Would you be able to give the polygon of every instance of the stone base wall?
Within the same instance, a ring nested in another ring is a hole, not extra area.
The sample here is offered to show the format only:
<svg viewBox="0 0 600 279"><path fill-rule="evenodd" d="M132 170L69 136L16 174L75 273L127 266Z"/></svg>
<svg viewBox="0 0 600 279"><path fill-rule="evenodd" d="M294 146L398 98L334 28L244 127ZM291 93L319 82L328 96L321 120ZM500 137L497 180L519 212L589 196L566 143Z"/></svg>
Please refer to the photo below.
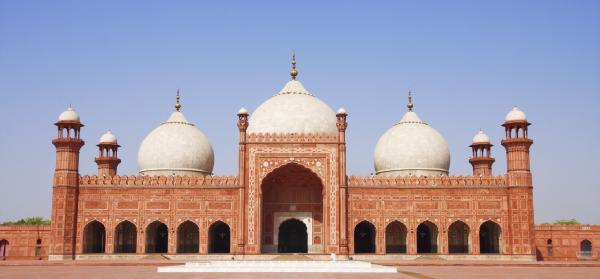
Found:
<svg viewBox="0 0 600 279"><path fill-rule="evenodd" d="M600 252L600 225L544 225L535 225L536 235L536 254L538 260L550 261L554 260L593 261L598 261ZM582 252L582 241L589 241L591 245L591 252Z"/></svg>
<svg viewBox="0 0 600 279"><path fill-rule="evenodd" d="M0 260L23 259L47 259L48 253L48 245L50 241L50 225L0 225L0 241L7 241L8 245L5 244L4 248L0 247Z"/></svg>

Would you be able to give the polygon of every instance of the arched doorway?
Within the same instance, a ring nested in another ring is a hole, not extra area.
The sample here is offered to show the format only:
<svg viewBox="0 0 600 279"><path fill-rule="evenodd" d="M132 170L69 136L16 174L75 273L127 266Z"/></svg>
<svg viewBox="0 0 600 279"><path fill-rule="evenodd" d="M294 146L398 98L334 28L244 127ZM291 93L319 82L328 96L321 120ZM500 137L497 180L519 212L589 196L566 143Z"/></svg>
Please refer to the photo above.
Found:
<svg viewBox="0 0 600 279"><path fill-rule="evenodd" d="M230 229L228 225L223 222L218 221L210 226L209 233L209 253L230 253Z"/></svg>
<svg viewBox="0 0 600 279"><path fill-rule="evenodd" d="M292 219L301 220L306 226L306 249L297 249L309 251L322 251L322 242L324 229L322 220L323 212L323 185L320 178L308 168L296 163L289 163L270 172L263 180L261 184L262 197L261 214L262 221L261 246L262 253L272 253L279 252L281 246L277 243L288 236L280 237L280 226L285 220Z"/></svg>
<svg viewBox="0 0 600 279"><path fill-rule="evenodd" d="M457 253L469 253L469 233L470 231L468 225L461 221L457 221L452 223L448 230L448 250L450 254Z"/></svg>
<svg viewBox="0 0 600 279"><path fill-rule="evenodd" d="M178 228L177 235L177 253L199 253L199 230L198 226L194 223L190 221L186 221L181 224Z"/></svg>
<svg viewBox="0 0 600 279"><path fill-rule="evenodd" d="M438 253L437 245L438 241L438 230L436 225L429 221L422 222L417 228L417 253Z"/></svg>
<svg viewBox="0 0 600 279"><path fill-rule="evenodd" d="M118 224L115 230L115 250L114 248L115 253L136 253L137 239L137 229L135 225L129 221L125 220Z"/></svg>
<svg viewBox="0 0 600 279"><path fill-rule="evenodd" d="M582 257L592 257L592 245L591 241L587 240L582 240L580 243L580 253Z"/></svg>
<svg viewBox="0 0 600 279"><path fill-rule="evenodd" d="M42 244L42 239L38 238L36 241L35 252L35 256L37 257L41 256L42 252L41 254Z"/></svg>
<svg viewBox="0 0 600 279"><path fill-rule="evenodd" d="M105 229L104 225L97 221L93 221L89 223L84 227L83 236L83 253L104 253L105 249Z"/></svg>
<svg viewBox="0 0 600 279"><path fill-rule="evenodd" d="M155 221L146 227L146 253L168 253L168 230L167 226L163 223L159 221Z"/></svg>
<svg viewBox="0 0 600 279"><path fill-rule="evenodd" d="M480 227L479 235L480 241L480 253L496 254L500 253L500 247L501 229L499 225L492 221L485 221Z"/></svg>
<svg viewBox="0 0 600 279"><path fill-rule="evenodd" d="M1 239L3 240L0 240L0 255L1 257L5 257L8 256L9 241L5 239Z"/></svg>
<svg viewBox="0 0 600 279"><path fill-rule="evenodd" d="M278 231L278 253L308 253L308 239L307 228L305 224L301 221L297 219L289 219L280 224Z"/></svg>
<svg viewBox="0 0 600 279"><path fill-rule="evenodd" d="M407 230L405 225L398 221L394 221L389 224L386 228L385 236L386 244L386 253L406 253L406 242Z"/></svg>
<svg viewBox="0 0 600 279"><path fill-rule="evenodd" d="M374 225L367 221L363 221L356 225L354 232L354 253L375 253L375 246L376 231Z"/></svg>

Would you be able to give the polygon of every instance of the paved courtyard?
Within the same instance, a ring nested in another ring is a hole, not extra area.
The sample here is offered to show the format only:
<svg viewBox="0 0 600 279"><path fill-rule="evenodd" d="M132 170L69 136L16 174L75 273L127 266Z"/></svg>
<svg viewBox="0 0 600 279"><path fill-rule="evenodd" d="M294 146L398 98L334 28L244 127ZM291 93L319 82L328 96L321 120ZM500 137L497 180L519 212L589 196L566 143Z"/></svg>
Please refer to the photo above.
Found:
<svg viewBox="0 0 600 279"><path fill-rule="evenodd" d="M121 266L111 265L107 266L55 265L34 265L26 266L0 265L0 278L18 279L23 278L31 279L42 278L58 278L65 279L76 278L93 279L100 278L104 279L119 278L137 279L170 278L222 278L226 279L249 278L283 278L287 279L326 278L342 278L346 279L357 278L375 278L379 279L394 278L417 278L421 279L436 278L458 278L462 279L471 278L517 278L521 279L534 278L563 278L567 279L588 278L600 278L600 267L523 267L501 266L400 266L397 274L359 274L305 273L249 273L245 274L235 273L173 273L169 274L156 272L157 267L149 265L139 266Z"/></svg>

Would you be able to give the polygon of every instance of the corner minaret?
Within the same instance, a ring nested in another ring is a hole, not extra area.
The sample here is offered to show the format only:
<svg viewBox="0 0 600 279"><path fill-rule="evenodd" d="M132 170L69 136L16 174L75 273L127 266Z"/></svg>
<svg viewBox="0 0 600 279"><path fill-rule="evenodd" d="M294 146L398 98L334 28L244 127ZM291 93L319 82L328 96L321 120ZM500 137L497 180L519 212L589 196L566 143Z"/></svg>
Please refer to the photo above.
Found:
<svg viewBox="0 0 600 279"><path fill-rule="evenodd" d="M80 129L84 126L80 121L79 115L70 106L60 115L56 124L58 133L56 138L51 141L56 148L56 159L53 183L52 215L51 234L51 243L49 247L49 259L74 259L75 256L77 220L79 185L79 156L81 147L84 145L84 141L80 138Z"/></svg>
<svg viewBox="0 0 600 279"><path fill-rule="evenodd" d="M469 161L473 167L473 176L492 176L492 165L495 160L491 155L491 148L493 145L491 144L489 136L485 134L481 129L474 137L471 145L470 146L472 149L472 156Z"/></svg>
<svg viewBox="0 0 600 279"><path fill-rule="evenodd" d="M99 149L99 156L95 158L95 162L97 163L98 167L98 177L107 176L111 177L117 175L117 167L121 161L118 157L118 149L121 145L118 145L116 136L109 130L101 137L97 145Z"/></svg>
<svg viewBox="0 0 600 279"><path fill-rule="evenodd" d="M515 106L506 116L504 124L506 138L501 141L502 145L506 148L507 170L508 201L507 208L508 211L507 226L512 231L507 238L505 243L511 243L504 248L504 252L516 255L535 255L535 237L532 176L530 170L530 166L529 149L533 142L528 136L528 127L530 124L527 120L525 113Z"/></svg>
<svg viewBox="0 0 600 279"><path fill-rule="evenodd" d="M510 186L532 186L530 168L529 149L533 142L528 136L528 127L530 124L527 120L524 112L517 107L514 107L506 116L505 121L502 125L505 129L506 138L502 141L502 145L505 147L507 156L507 170Z"/></svg>

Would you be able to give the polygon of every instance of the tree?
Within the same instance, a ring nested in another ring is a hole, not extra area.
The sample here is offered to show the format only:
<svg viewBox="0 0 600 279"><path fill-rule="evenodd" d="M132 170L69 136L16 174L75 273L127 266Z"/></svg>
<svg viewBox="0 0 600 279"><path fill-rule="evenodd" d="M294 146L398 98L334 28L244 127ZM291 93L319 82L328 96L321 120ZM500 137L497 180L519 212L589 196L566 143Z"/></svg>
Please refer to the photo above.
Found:
<svg viewBox="0 0 600 279"><path fill-rule="evenodd" d="M29 217L24 219L20 219L16 221L6 221L1 224L5 225L46 225L50 224L50 220L44 218L40 216L35 216L33 217Z"/></svg>
<svg viewBox="0 0 600 279"><path fill-rule="evenodd" d="M575 225L580 224L580 222L573 218L571 219L561 219L554 221L554 224L561 225Z"/></svg>

